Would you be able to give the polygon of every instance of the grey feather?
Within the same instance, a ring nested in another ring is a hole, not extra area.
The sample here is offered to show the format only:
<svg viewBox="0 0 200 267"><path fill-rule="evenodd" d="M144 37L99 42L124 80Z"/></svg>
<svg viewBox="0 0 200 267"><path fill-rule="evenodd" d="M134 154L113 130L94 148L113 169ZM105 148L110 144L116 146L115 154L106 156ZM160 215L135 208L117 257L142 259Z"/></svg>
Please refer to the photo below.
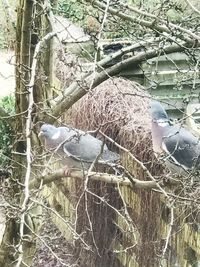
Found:
<svg viewBox="0 0 200 267"><path fill-rule="evenodd" d="M52 125L48 124L42 125L40 134L42 134L45 138L46 144L46 148L52 150L56 151L56 153L62 160L66 164L70 167L81 168L89 169L88 168L97 157L99 157L99 162L103 163L110 162L114 162L119 159L119 155L109 150L106 145L102 141L83 131L78 129L65 127L56 127Z"/></svg>
<svg viewBox="0 0 200 267"><path fill-rule="evenodd" d="M163 137L163 142L165 145L169 154L174 158L175 158L177 162L185 167L185 168L190 169L195 168L199 168L199 162L200 146L198 138L191 134L190 132L185 129L181 127L176 125L177 126L172 126L167 129L166 130L166 136Z"/></svg>
<svg viewBox="0 0 200 267"><path fill-rule="evenodd" d="M165 154L167 165L171 170L178 172L183 175L183 171L200 169L200 146L199 139L190 132L180 125L171 125L168 117L166 112L162 106L159 102L153 101L151 104L152 128L152 135L153 147L155 152L162 155Z"/></svg>

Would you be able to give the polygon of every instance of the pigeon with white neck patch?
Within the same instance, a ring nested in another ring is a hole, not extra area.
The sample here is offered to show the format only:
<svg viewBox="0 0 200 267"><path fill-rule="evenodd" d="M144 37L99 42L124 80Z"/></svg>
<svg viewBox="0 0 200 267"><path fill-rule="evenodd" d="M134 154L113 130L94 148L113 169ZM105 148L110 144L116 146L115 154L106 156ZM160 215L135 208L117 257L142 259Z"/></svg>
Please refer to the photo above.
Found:
<svg viewBox="0 0 200 267"><path fill-rule="evenodd" d="M161 104L157 101L152 101L151 105L150 112L152 119L152 128L151 128L153 147L154 151L157 156L161 155L165 161L168 168L174 173L182 175L188 175L191 171L195 172L195 171L200 169L200 146L199 139L179 124L173 125L170 124L169 118L165 110Z"/></svg>
<svg viewBox="0 0 200 267"><path fill-rule="evenodd" d="M98 158L98 163L104 164L108 164L113 163L119 160L119 155L114 152L110 151L106 145L102 141L83 131L78 129L66 127L56 127L52 125L48 124L42 124L40 131L39 136L43 136L45 140L45 145L46 149L50 151L57 159L61 161L66 168L65 174L70 174L71 169L80 170L88 170L92 163Z"/></svg>

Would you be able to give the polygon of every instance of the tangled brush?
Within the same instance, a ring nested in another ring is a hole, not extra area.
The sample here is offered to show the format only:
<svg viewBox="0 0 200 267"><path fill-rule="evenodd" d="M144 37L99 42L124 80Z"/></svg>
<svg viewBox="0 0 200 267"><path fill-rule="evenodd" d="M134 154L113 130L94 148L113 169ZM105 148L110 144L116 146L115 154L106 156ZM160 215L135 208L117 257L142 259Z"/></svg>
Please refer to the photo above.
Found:
<svg viewBox="0 0 200 267"><path fill-rule="evenodd" d="M142 87L135 83L125 79L119 78L113 78L104 82L93 90L89 92L81 99L68 111L65 122L75 127L88 131L93 131L99 129L118 143L127 149L149 169L152 174L160 176L163 170L155 158L152 147L150 130L151 126L151 120L148 111L150 96ZM148 191L140 190L136 190L141 203L133 202L134 196L129 191L125 191L126 199L132 199L129 203L132 208L133 217L132 218L140 232L141 245L136 246L132 253L138 253L138 261L141 263L140 266L145 266L144 263L148 255L152 260L155 256L151 246L145 244L150 244L156 240L158 232L156 226L152 231L152 225L156 225L155 211L160 215L160 205L159 196ZM116 214L111 215L111 210L103 209L101 205L95 206L96 201L95 198L89 201L91 218L93 225L98 225L95 229L96 240L101 240L102 247L98 244L103 254L104 248L109 247L115 238L127 245L127 241L126 237L120 238L117 234L119 230L110 221L105 223L104 219L108 220L112 217L114 221ZM90 182L89 189L97 195L101 194L108 197L114 207L120 209L122 205L121 199L113 186L101 183L96 183ZM134 166L134 162L130 161L128 157L124 153L122 162L126 169L139 179L144 180L150 180L142 170ZM81 216L80 228L80 232L84 230L83 222L85 206L83 205L80 212ZM142 206L140 214L134 215L140 205ZM140 249L145 247L146 253L139 253ZM77 186L77 193L80 189L80 181ZM111 225L112 232L105 227ZM99 229L99 225L103 225L102 231ZM117 266L115 262L109 266ZM103 137L97 133L98 137ZM148 217L148 225L146 222ZM105 231L108 234L104 235Z"/></svg>
<svg viewBox="0 0 200 267"><path fill-rule="evenodd" d="M153 157L150 131L151 121L148 110L150 98L150 95L139 85L129 80L121 78L112 78L104 82L93 90L89 92L70 109L67 114L67 123L69 123L75 127L80 128L86 131L94 131L98 129L110 137L115 141L131 151L131 153L137 154L137 158L143 161ZM97 134L100 138L102 137L98 134Z"/></svg>

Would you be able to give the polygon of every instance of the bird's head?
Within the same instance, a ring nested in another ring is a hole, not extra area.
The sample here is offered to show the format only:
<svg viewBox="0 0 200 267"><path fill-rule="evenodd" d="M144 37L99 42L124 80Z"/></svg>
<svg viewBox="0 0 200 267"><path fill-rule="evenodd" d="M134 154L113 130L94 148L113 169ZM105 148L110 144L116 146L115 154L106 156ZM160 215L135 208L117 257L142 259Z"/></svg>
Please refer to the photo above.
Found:
<svg viewBox="0 0 200 267"><path fill-rule="evenodd" d="M165 110L161 104L159 103L161 102L156 101L152 101L150 105L150 113L153 121L160 122L169 122L169 118Z"/></svg>
<svg viewBox="0 0 200 267"><path fill-rule="evenodd" d="M40 131L38 135L39 137L42 136L46 138L50 138L50 139L56 134L57 130L58 129L54 126L49 124L43 124L40 129Z"/></svg>

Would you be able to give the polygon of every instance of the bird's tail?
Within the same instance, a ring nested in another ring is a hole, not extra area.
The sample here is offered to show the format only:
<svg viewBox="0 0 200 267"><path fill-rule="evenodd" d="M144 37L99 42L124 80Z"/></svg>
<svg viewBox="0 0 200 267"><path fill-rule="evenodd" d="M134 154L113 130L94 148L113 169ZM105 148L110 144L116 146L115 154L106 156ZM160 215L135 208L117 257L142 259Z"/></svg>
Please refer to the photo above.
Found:
<svg viewBox="0 0 200 267"><path fill-rule="evenodd" d="M101 160L105 162L116 162L120 160L120 155L116 153L109 150L106 150L106 152L105 150L101 156Z"/></svg>

